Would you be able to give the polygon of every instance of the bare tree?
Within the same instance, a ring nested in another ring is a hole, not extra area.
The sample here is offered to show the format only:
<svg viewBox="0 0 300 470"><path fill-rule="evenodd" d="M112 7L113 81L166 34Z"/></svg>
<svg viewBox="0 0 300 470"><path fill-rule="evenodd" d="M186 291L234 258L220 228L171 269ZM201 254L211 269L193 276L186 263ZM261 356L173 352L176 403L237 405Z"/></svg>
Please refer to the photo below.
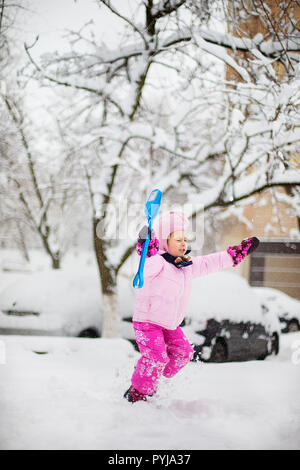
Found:
<svg viewBox="0 0 300 470"><path fill-rule="evenodd" d="M1 97L5 103L8 118L15 127L14 147L7 145L1 155L6 176L6 187L2 190L7 200L18 201L14 208L14 216L6 214L12 214L12 206L9 210L9 204L4 218L10 217L15 219L18 229L20 229L20 221L24 222L39 239L43 248L51 260L53 269L59 269L63 257L74 234L74 224L66 226L66 215L71 204L75 206L76 200L83 191L79 184L78 179L74 178L75 172L73 162L64 151L62 146L56 150L52 144L46 152L57 162L52 170L50 164L43 161L44 156L39 153L39 157L35 156L37 136L31 137L39 131L26 117L24 113L25 106L20 99L13 99L11 94ZM48 134L44 129L44 138L50 141L54 140L53 133ZM64 225L66 230L61 231Z"/></svg>
<svg viewBox="0 0 300 470"><path fill-rule="evenodd" d="M60 268L61 261L76 230L75 218L71 215L72 211L71 206L75 208L77 199L84 191L79 188L78 179L74 178L75 170L73 162L69 157L67 149L64 148L62 137L58 125L55 129L55 120L52 124L52 132L45 126L40 126L39 119L50 120L45 106L41 104L39 116L32 117L32 111L28 106L26 85L20 80L18 75L22 65L22 59L17 31L19 25L18 13L27 7L27 2L19 3L8 0L0 0L0 76L1 80L0 95L0 164L1 168L0 187L1 200L0 215L2 236L10 236L20 248L26 260L30 260L26 239L39 243L50 258L53 269ZM45 142L50 142L42 153L40 147L45 148ZM48 162L44 155L48 153Z"/></svg>

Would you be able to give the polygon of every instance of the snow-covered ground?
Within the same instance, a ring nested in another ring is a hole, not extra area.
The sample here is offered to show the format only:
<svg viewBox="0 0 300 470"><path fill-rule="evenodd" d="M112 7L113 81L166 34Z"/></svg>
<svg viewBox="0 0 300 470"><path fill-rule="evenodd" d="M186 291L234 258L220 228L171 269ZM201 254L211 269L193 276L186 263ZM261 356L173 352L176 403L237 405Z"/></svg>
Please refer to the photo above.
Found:
<svg viewBox="0 0 300 470"><path fill-rule="evenodd" d="M139 355L125 339L92 339L45 336L0 336L0 449L239 449L300 449L300 332L281 336L279 356L269 356L266 360L239 363L209 364L191 363L172 380L162 379L157 395L147 403L128 404L122 397L129 385L132 372ZM62 312L76 312L74 305L86 312L87 298L99 316L99 289L96 266L92 255L81 252L68 256L60 273L53 273L40 253L32 253L32 262L24 267L14 253L0 251L0 299L2 303L22 300L22 308L43 308L48 315L45 321ZM0 314L0 323L4 328L5 322L16 323L20 328L27 317L10 317ZM124 316L132 313L132 298L128 294L122 305ZM47 278L48 293L41 288L43 278ZM131 279L125 276L124 281L127 286ZM77 299L79 291L83 300Z"/></svg>
<svg viewBox="0 0 300 470"><path fill-rule="evenodd" d="M282 336L280 353L265 360L239 363L211 364L191 363L172 379L162 379L158 394L148 403L141 402L131 405L121 397L128 386L134 365L139 355L126 340L23 336L0 336L0 343L0 369L0 449L174 449L300 449L300 332Z"/></svg>

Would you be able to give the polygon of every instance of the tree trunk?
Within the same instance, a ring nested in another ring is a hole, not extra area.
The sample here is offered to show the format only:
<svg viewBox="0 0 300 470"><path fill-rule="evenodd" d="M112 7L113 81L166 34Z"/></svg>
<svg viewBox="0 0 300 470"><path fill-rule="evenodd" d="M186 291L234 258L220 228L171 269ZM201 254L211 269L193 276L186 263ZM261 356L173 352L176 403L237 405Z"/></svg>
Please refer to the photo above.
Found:
<svg viewBox="0 0 300 470"><path fill-rule="evenodd" d="M50 247L48 239L49 233L48 229L47 231L47 235L44 235L39 229L39 233L42 239L42 242L45 249L47 253L50 257L52 264L52 269L60 269L61 261L61 255L60 250L52 251Z"/></svg>
<svg viewBox="0 0 300 470"><path fill-rule="evenodd" d="M28 250L26 245L25 238L24 230L23 230L21 225L19 221L17 221L17 227L19 234L19 240L21 251L26 262L30 263L30 258Z"/></svg>
<svg viewBox="0 0 300 470"><path fill-rule="evenodd" d="M109 338L115 338L120 337L120 321L118 305L117 293L113 293L107 294L102 292L102 337Z"/></svg>
<svg viewBox="0 0 300 470"><path fill-rule="evenodd" d="M60 269L61 264L60 262L61 260L59 251L58 251L51 255L52 263L52 269Z"/></svg>
<svg viewBox="0 0 300 470"><path fill-rule="evenodd" d="M106 255L106 249L108 246L108 242L102 239L97 236L97 225L101 220L97 218L93 218L93 238L95 253L101 281L102 299L102 337L109 338L115 338L120 336L120 320L117 295L116 270L109 262Z"/></svg>

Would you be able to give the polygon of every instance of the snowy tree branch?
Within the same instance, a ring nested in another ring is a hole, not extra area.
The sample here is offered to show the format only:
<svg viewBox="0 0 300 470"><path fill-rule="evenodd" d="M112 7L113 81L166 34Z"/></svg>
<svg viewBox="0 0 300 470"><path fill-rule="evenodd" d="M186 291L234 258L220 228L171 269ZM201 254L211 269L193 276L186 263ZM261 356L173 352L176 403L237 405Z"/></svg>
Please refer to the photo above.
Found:
<svg viewBox="0 0 300 470"><path fill-rule="evenodd" d="M120 18L131 26L134 32L135 31L141 37L144 43L144 46L147 50L148 46L148 43L142 31L135 25L133 21L123 15L113 6L112 5L110 0L99 0L99 2L103 3L113 14Z"/></svg>
<svg viewBox="0 0 300 470"><path fill-rule="evenodd" d="M113 104L118 110L122 116L125 115L120 105L112 99L102 90L96 89L82 85L80 85L56 79L46 74L44 74L42 70L34 60L30 54L28 45L25 42L24 46L26 53L29 58L30 62L34 65L35 69L41 74L43 78L49 81L58 85L92 93L104 98Z"/></svg>

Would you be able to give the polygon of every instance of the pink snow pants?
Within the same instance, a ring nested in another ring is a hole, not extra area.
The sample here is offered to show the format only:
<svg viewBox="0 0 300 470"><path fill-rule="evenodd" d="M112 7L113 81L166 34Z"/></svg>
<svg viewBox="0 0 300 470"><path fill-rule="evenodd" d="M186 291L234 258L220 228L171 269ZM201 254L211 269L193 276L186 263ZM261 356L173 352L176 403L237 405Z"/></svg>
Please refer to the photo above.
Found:
<svg viewBox="0 0 300 470"><path fill-rule="evenodd" d="M194 351L192 347L179 326L176 330L169 330L157 325L145 322L133 322L137 344L142 355L138 362L134 371L131 382L133 387L141 393L149 395L153 394L162 375L166 377L171 378L192 359Z"/></svg>

